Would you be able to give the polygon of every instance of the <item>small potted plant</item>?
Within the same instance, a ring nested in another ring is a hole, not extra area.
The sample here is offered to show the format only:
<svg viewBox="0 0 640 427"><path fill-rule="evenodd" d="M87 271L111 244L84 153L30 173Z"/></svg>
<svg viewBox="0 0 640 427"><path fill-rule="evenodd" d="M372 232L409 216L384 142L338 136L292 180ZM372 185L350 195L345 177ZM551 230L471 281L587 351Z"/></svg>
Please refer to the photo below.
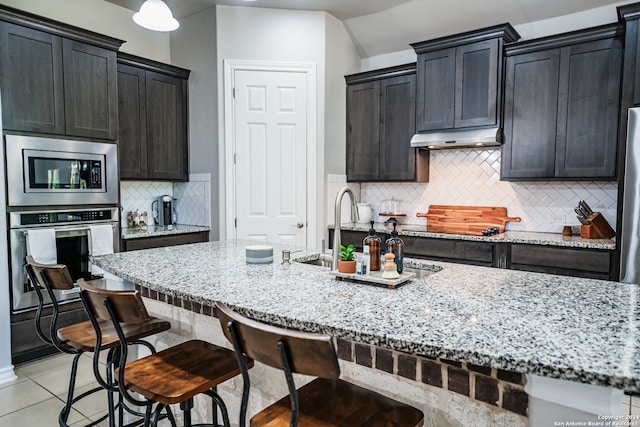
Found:
<svg viewBox="0 0 640 427"><path fill-rule="evenodd" d="M349 246L340 245L340 259L338 262L338 271L342 273L349 274L354 274L356 269L355 252L355 246L352 244L347 245Z"/></svg>

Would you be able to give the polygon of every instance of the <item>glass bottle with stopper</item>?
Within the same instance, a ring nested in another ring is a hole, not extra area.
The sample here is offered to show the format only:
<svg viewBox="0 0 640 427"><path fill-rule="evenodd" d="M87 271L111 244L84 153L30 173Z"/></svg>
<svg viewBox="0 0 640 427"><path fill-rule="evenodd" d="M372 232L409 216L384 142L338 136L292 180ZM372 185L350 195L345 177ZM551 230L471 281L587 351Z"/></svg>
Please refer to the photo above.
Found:
<svg viewBox="0 0 640 427"><path fill-rule="evenodd" d="M404 244L403 240L398 237L398 233L396 229L396 224L393 224L393 231L391 232L391 236L385 243L385 252L389 253L393 253L395 257L395 262L397 266L397 272L402 275L403 269L403 250Z"/></svg>
<svg viewBox="0 0 640 427"><path fill-rule="evenodd" d="M370 271L380 271L380 262L381 248L382 242L381 238L377 236L374 227L374 221L370 221L371 227L368 234L363 241L363 246L369 248L370 264Z"/></svg>

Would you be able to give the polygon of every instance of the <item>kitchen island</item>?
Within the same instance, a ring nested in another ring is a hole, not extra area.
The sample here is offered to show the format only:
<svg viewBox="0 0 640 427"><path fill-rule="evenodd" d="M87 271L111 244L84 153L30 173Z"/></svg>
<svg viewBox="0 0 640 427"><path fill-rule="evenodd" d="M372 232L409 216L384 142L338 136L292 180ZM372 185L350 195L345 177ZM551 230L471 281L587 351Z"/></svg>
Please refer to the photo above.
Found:
<svg viewBox="0 0 640 427"><path fill-rule="evenodd" d="M405 401L418 405L425 413L426 419L444 417L453 410L445 401L448 397L457 405L473 406L475 410L459 416L473 417L475 425L526 425L527 419L516 414L534 416L533 404L528 409L510 393L519 387L497 381L503 379L522 385L522 374L527 374L527 387L541 379L561 379L557 383L588 387L613 396L611 402L601 402L598 411L615 411L615 399L620 399L622 389L640 392L640 312L637 306L640 289L637 285L437 262L406 259L404 265L433 273L394 289L337 281L327 269L299 262L281 265L280 247L274 246L274 264L248 266L245 262L246 241L223 241L137 251L95 257L94 264L135 284L149 298L206 316L215 301L222 301L243 314L260 321L301 330L327 333L337 337L340 358L355 361L355 367L347 369L354 380L402 395ZM302 251L293 255L297 261L318 259L318 251ZM390 371L379 367L377 363L388 359L389 349L393 352ZM434 425L456 425L465 419L455 419L446 424L433 421ZM362 366L376 367L372 374L359 370ZM460 387L459 374L463 369L467 372ZM438 383L438 368L440 375L441 390L432 390ZM498 394L491 388L485 389L486 384L497 385ZM528 389L532 401L537 399L535 391ZM418 390L423 396L405 396ZM388 376L401 383L390 385ZM414 379L411 384L402 383L404 378ZM460 394L476 398L457 399ZM369 361L362 349L368 349Z"/></svg>

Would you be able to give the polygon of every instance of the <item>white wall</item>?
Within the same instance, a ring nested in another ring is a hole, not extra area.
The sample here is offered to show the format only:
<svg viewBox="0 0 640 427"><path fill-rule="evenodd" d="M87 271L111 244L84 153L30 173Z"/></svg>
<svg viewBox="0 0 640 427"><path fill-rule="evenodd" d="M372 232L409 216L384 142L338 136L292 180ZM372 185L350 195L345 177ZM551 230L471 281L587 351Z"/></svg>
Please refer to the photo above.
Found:
<svg viewBox="0 0 640 427"><path fill-rule="evenodd" d="M326 15L326 81L325 118L326 124L325 129L324 148L318 147L318 159L324 159L325 172L323 182L326 189L329 185L327 178L329 174L344 174L346 170L346 117L346 86L344 76L359 71L360 63L360 58L355 47L342 22L331 15ZM323 214L323 220L318 220L324 230L329 222L333 223L333 217L326 214L328 209L318 209L318 215ZM327 196L320 206L333 206L333 199L336 193L328 194L326 190L320 191Z"/></svg>
<svg viewBox="0 0 640 427"><path fill-rule="evenodd" d="M223 68L224 60L249 60L254 61L312 63L316 65L316 92L317 96L316 111L316 141L321 147L316 163L315 182L308 183L310 187L316 189L308 197L313 198L317 207L316 211L319 215L324 202L324 159L325 123L335 125L325 120L325 106L336 106L345 104L343 92L335 90L337 75L342 76L349 71L346 64L352 60L352 45L346 42L346 34L325 12L312 12L226 6L217 6L218 99L221 149L220 154L220 176L222 181L226 173L224 162L224 106L223 85L224 81ZM337 57L329 79L326 75L326 57L335 54ZM313 232L318 240L324 231L324 224L321 217ZM344 141L344 132L340 130L330 132L332 136L341 135L339 140ZM338 33L327 38L327 25ZM337 142L343 146L338 155L344 158L344 142ZM224 183L221 182L221 203L224 197ZM221 234L225 227L223 214L221 216ZM331 88L327 91L327 79ZM332 45L329 53L327 43Z"/></svg>
<svg viewBox="0 0 640 427"><path fill-rule="evenodd" d="M55 20L90 30L126 41L121 48L122 51L163 62L170 62L169 34L160 33L144 29L135 24L132 19L133 11L101 0L0 0L1 4L7 5Z"/></svg>
<svg viewBox="0 0 640 427"><path fill-rule="evenodd" d="M189 168L190 174L209 174L211 179L208 211L211 215L207 223L211 227L210 240L219 240L219 207L218 122L216 48L216 8L212 7L181 19L181 27L171 34L171 63L191 70L189 81Z"/></svg>

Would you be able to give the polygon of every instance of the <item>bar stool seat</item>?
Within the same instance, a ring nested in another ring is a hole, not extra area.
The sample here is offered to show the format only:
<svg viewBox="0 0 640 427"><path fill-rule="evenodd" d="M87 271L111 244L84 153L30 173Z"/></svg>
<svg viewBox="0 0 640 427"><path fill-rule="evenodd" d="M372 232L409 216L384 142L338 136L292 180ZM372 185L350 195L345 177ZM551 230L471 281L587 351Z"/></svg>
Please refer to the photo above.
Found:
<svg viewBox="0 0 640 427"><path fill-rule="evenodd" d="M85 352L93 352L96 344L96 335L91 320L59 328L57 331L58 340L72 347ZM170 322L156 318L152 318L143 324L125 324L121 325L123 331L128 341L134 341L151 336L170 329ZM113 326L109 321L100 320L99 323L102 333L102 339L101 350L107 350L119 346L120 342Z"/></svg>
<svg viewBox="0 0 640 427"><path fill-rule="evenodd" d="M138 291L113 291L95 288L79 278L78 283L82 290L81 295L98 336L98 321L111 321L114 329L121 343L122 352L116 373L121 394L131 403L146 407L147 415L145 425L156 425L160 412L171 404L179 403L184 415L184 427L191 427L191 410L193 406L193 398L198 394L205 394L213 400L213 425L217 427L217 407L221 410L224 427L230 427L228 415L224 402L216 392L217 385L240 374L235 352L200 340L191 340L134 361L127 362L127 352L122 324L144 323L149 316ZM135 392L147 399L141 400L130 393ZM159 403L152 412L151 407L154 402ZM252 367L253 361L247 361L247 368Z"/></svg>
<svg viewBox="0 0 640 427"><path fill-rule="evenodd" d="M423 413L416 408L339 379L340 371L332 338L328 335L290 330L261 323L238 314L222 303L217 302L216 309L224 334L233 345L242 371L244 386L243 397L250 386L250 380L243 363L247 357L283 371L290 394L259 412L250 421L250 427L416 427L423 425ZM293 373L319 377L297 390L295 385ZM246 415L241 411L240 427L244 427Z"/></svg>
<svg viewBox="0 0 640 427"><path fill-rule="evenodd" d="M219 384L240 374L239 368L233 351L199 340L193 340L175 346L150 356L127 363L124 374L125 386L151 400L167 405L183 402L197 395L213 388Z"/></svg>
<svg viewBox="0 0 640 427"><path fill-rule="evenodd" d="M366 389L339 379L335 380L323 378L318 378L297 390L300 407L298 426L345 427L385 426L409 426L413 427L422 425L423 416L420 411L412 407ZM289 426L291 417L291 396L285 396L280 400L259 412L250 421L250 427L273 426Z"/></svg>

